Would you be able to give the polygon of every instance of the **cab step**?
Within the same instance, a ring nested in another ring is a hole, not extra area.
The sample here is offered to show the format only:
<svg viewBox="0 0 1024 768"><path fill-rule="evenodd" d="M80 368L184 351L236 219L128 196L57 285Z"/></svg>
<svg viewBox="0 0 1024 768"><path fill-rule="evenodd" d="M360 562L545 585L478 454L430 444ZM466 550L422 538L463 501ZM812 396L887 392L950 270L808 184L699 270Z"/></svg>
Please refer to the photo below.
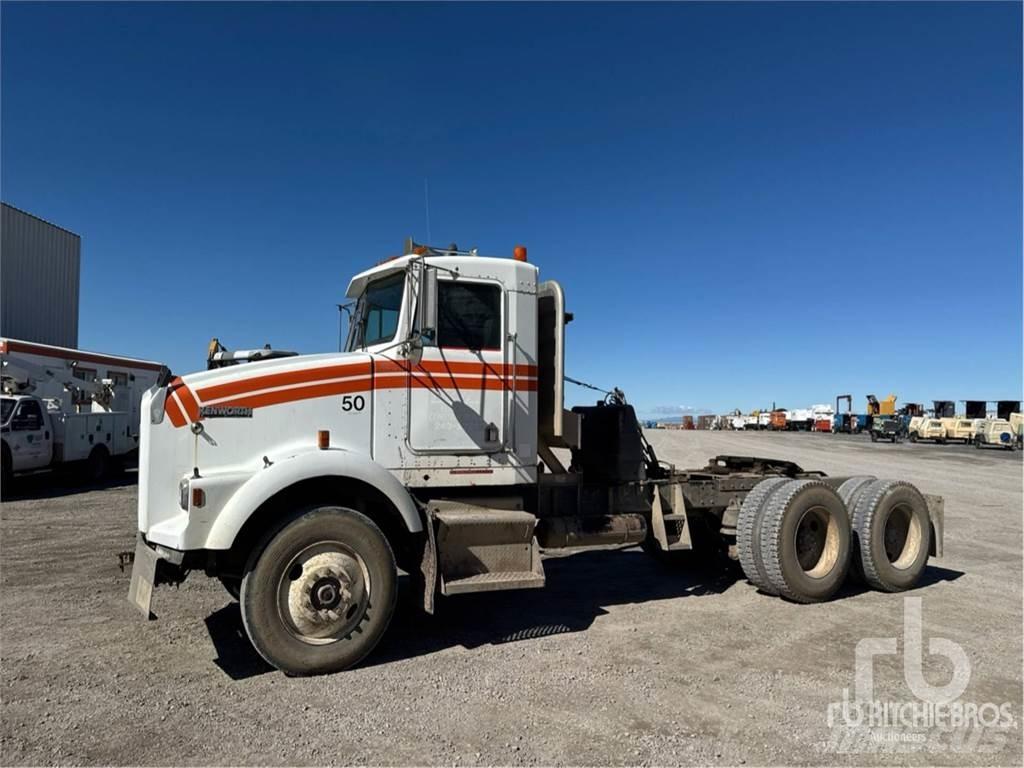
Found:
<svg viewBox="0 0 1024 768"><path fill-rule="evenodd" d="M654 537L663 551L689 550L693 548L685 507L685 499L679 483L657 484L653 500L651 522Z"/></svg>
<svg viewBox="0 0 1024 768"><path fill-rule="evenodd" d="M443 582L443 592L447 595L453 595L462 593L543 587L545 583L545 576L531 571L509 572L485 573Z"/></svg>
<svg viewBox="0 0 1024 768"><path fill-rule="evenodd" d="M520 510L504 509L459 501L430 501L428 507L436 536L441 595L449 595L473 592L544 587L545 581L539 546L535 537L536 516Z"/></svg>

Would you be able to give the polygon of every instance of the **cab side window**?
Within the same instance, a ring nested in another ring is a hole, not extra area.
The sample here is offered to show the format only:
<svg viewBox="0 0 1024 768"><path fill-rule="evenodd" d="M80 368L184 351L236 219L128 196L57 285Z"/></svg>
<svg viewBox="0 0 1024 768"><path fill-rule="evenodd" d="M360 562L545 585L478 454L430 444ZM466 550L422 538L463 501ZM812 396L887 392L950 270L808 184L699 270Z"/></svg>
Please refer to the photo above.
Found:
<svg viewBox="0 0 1024 768"><path fill-rule="evenodd" d="M41 410L37 401L32 400L22 401L13 417L12 422L13 428L17 430L24 430L28 431L41 429L43 424L43 419Z"/></svg>
<svg viewBox="0 0 1024 768"><path fill-rule="evenodd" d="M451 281L445 280L438 283L438 312L436 345L440 347L468 349L474 351L501 349L501 290L498 286L461 280Z"/></svg>

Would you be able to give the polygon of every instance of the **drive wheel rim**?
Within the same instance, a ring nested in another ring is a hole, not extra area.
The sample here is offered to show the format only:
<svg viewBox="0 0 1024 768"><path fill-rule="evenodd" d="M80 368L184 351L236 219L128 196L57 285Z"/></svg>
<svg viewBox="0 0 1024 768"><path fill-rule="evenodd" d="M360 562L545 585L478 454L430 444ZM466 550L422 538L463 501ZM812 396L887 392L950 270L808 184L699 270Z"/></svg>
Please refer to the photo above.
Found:
<svg viewBox="0 0 1024 768"><path fill-rule="evenodd" d="M916 561L921 547L923 534L921 522L914 514L910 506L905 504L897 504L891 510L884 523L882 542L887 560L894 568L902 570L909 568Z"/></svg>
<svg viewBox="0 0 1024 768"><path fill-rule="evenodd" d="M277 595L278 611L283 624L289 633L298 640L313 645L322 645L334 642L350 635L364 619L369 602L371 586L369 572L361 556L342 542L331 541L317 543L305 548L293 557L282 571L278 584Z"/></svg>
<svg viewBox="0 0 1024 768"><path fill-rule="evenodd" d="M813 506L805 511L798 522L794 535L796 556L800 566L809 578L822 578L831 572L839 561L840 549L840 536L838 523L824 506Z"/></svg>

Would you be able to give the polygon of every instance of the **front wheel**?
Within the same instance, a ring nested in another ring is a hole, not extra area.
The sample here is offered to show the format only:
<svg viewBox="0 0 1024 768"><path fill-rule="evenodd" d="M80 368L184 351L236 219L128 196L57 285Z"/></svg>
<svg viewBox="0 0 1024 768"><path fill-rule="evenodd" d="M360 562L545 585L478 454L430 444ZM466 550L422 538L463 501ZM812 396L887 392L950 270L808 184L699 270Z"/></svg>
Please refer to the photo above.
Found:
<svg viewBox="0 0 1024 768"><path fill-rule="evenodd" d="M86 462L85 469L85 477L88 483L98 483L105 479L110 472L111 464L109 453L105 446L99 445L92 450Z"/></svg>
<svg viewBox="0 0 1024 768"><path fill-rule="evenodd" d="M912 443L916 443L918 440L918 436L916 432L911 432L909 436L909 438Z"/></svg>
<svg viewBox="0 0 1024 768"><path fill-rule="evenodd" d="M397 573L394 555L388 541L373 521L355 510L334 506L315 506L301 512L251 556L242 581L240 599L243 622L255 649L272 665L291 675L305 675L337 672L352 666L365 657L381 639L393 615L397 590Z"/></svg>
<svg viewBox="0 0 1024 768"><path fill-rule="evenodd" d="M5 442L2 445L2 477L0 477L0 485L5 491L9 491L13 478L13 464L10 450Z"/></svg>

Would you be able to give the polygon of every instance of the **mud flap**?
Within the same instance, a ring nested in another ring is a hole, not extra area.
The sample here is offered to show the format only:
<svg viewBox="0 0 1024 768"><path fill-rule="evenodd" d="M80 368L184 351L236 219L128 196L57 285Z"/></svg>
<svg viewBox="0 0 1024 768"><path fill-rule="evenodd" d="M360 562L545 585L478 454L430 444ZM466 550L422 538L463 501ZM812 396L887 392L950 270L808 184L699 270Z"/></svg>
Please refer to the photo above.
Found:
<svg viewBox="0 0 1024 768"><path fill-rule="evenodd" d="M147 620L156 618L151 611L152 596L156 575L157 564L160 558L156 551L149 547L139 535L134 555L128 597L128 601L139 610Z"/></svg>
<svg viewBox="0 0 1024 768"><path fill-rule="evenodd" d="M943 557L944 515L944 497L928 494L923 494L927 505L932 532L930 539L930 548L929 555L937 557Z"/></svg>
<svg viewBox="0 0 1024 768"><path fill-rule="evenodd" d="M423 593L423 609L428 614L433 615L435 598L437 587L437 550L433 517L423 508L424 527L427 534L424 541L424 549L420 567Z"/></svg>

